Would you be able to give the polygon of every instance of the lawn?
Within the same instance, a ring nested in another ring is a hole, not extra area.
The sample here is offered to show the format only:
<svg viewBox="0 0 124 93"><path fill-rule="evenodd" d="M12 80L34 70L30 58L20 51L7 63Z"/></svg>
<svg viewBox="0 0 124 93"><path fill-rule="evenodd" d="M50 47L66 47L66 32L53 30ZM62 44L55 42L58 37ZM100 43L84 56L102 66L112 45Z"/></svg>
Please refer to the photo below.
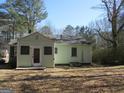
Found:
<svg viewBox="0 0 124 93"><path fill-rule="evenodd" d="M0 90L4 89L8 89L14 92L15 93L124 93L124 66L118 66L116 67L106 67L88 68L48 68L44 70L9 70L1 69L0 72Z"/></svg>

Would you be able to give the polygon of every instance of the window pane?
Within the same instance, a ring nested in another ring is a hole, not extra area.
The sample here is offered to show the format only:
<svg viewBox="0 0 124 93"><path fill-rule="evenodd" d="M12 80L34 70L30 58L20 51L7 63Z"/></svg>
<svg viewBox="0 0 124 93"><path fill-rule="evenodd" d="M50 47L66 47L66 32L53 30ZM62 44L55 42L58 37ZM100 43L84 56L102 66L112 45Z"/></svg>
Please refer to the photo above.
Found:
<svg viewBox="0 0 124 93"><path fill-rule="evenodd" d="M77 55L77 48L72 48L72 57L76 57Z"/></svg>
<svg viewBox="0 0 124 93"><path fill-rule="evenodd" d="M44 47L44 55L52 55L52 47L51 47L47 46L49 47Z"/></svg>
<svg viewBox="0 0 124 93"><path fill-rule="evenodd" d="M29 55L29 46L21 46L21 55Z"/></svg>
<svg viewBox="0 0 124 93"><path fill-rule="evenodd" d="M34 56L33 61L34 59L34 63L40 63L40 49L38 48L34 48L33 54Z"/></svg>

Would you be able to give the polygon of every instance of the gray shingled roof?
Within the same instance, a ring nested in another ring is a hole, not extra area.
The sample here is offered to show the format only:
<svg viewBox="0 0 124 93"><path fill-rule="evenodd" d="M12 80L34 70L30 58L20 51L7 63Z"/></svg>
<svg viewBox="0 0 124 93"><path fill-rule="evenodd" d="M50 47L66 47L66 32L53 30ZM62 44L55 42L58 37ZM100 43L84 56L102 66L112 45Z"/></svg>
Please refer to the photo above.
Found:
<svg viewBox="0 0 124 93"><path fill-rule="evenodd" d="M60 39L50 38L56 42L54 43L61 43L74 44L92 44L92 42L86 40L81 38L67 39ZM13 39L15 40L11 40L9 44L12 45L17 43L17 39Z"/></svg>
<svg viewBox="0 0 124 93"><path fill-rule="evenodd" d="M63 39L56 39L56 41L55 39L56 43L61 43L74 44L91 44L91 42L89 41L84 40L86 39L75 39L69 40L65 39L67 40Z"/></svg>

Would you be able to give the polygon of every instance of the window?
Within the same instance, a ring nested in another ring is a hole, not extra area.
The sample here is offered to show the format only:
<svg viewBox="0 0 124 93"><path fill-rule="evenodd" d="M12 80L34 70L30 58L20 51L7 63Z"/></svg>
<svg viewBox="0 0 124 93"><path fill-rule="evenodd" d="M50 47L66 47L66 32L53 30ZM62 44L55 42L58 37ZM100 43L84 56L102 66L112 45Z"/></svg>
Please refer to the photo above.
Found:
<svg viewBox="0 0 124 93"><path fill-rule="evenodd" d="M29 55L29 46L21 46L21 55Z"/></svg>
<svg viewBox="0 0 124 93"><path fill-rule="evenodd" d="M77 55L77 48L72 48L72 57L76 57Z"/></svg>
<svg viewBox="0 0 124 93"><path fill-rule="evenodd" d="M46 47L44 47L44 55L52 55L52 47L48 46Z"/></svg>
<svg viewBox="0 0 124 93"><path fill-rule="evenodd" d="M58 52L58 48L55 48L55 54L59 53Z"/></svg>

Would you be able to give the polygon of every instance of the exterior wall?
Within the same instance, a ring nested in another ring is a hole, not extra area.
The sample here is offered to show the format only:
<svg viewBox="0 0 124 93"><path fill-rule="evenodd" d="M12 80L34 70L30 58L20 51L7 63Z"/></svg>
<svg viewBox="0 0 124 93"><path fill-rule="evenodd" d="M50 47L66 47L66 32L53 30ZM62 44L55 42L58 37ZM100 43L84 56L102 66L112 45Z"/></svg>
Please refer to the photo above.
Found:
<svg viewBox="0 0 124 93"><path fill-rule="evenodd" d="M92 47L88 45L84 45L83 52L83 63L91 63L92 61Z"/></svg>
<svg viewBox="0 0 124 93"><path fill-rule="evenodd" d="M74 62L87 63L91 63L92 61L92 52L91 54L92 50L91 51L92 48L88 45L72 45L61 43L63 44L57 43L56 42L54 47L58 49L58 53L54 55L55 58L54 63L57 64L69 64L69 62ZM71 54L71 48L73 47L77 48L77 57L72 57Z"/></svg>
<svg viewBox="0 0 124 93"><path fill-rule="evenodd" d="M51 40L44 37L40 34L39 33L35 33L31 35L30 35L19 40L17 46L17 67L29 67L33 66L33 48L40 48L40 55L41 53L40 57L41 61L41 65L40 66L50 67L54 67L54 60L53 62L54 56L54 42ZM30 48L30 54L28 55L22 55L20 54L20 50L21 46L29 46ZM52 48L52 55L44 55L44 47L46 46L51 46Z"/></svg>

